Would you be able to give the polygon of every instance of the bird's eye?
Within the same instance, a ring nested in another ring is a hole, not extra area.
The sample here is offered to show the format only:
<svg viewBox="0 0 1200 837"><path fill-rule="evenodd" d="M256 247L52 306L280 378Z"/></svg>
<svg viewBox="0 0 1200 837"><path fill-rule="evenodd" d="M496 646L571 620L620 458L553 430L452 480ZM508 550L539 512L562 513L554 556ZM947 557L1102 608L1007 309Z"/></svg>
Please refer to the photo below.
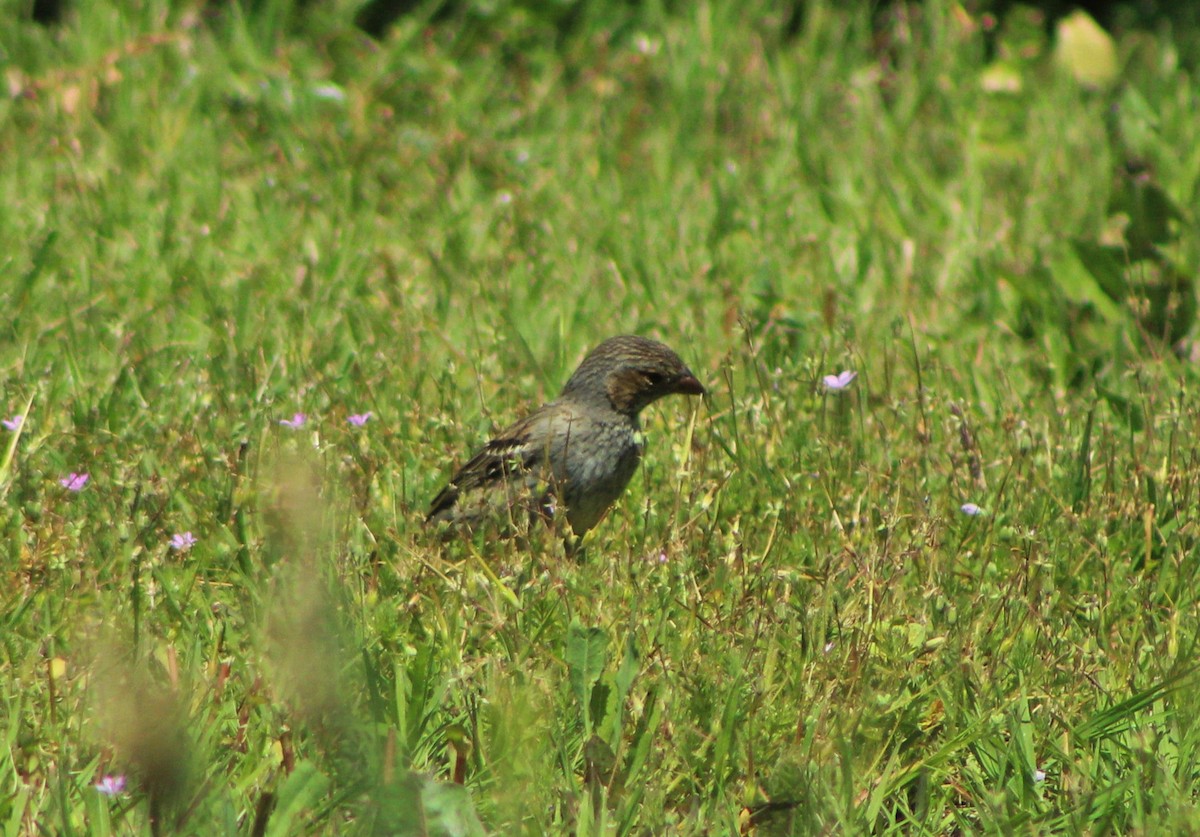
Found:
<svg viewBox="0 0 1200 837"><path fill-rule="evenodd" d="M647 380L651 385L656 386L661 385L665 380L665 375L659 372L646 372L645 376Z"/></svg>

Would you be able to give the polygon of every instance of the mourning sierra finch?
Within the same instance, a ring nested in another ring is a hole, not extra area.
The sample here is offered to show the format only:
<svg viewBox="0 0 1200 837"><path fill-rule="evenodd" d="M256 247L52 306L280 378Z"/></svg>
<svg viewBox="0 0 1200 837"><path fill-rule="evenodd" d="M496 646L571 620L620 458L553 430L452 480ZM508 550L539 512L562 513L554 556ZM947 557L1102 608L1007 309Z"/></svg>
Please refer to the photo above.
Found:
<svg viewBox="0 0 1200 837"><path fill-rule="evenodd" d="M595 527L628 484L644 452L639 419L642 409L662 397L674 393L704 395L705 389L676 353L660 342L629 335L609 338L590 352L564 386L558 398L533 412L486 443L454 476L433 501L426 520L473 525L500 508L514 509L522 506L547 517L563 511L576 537Z"/></svg>

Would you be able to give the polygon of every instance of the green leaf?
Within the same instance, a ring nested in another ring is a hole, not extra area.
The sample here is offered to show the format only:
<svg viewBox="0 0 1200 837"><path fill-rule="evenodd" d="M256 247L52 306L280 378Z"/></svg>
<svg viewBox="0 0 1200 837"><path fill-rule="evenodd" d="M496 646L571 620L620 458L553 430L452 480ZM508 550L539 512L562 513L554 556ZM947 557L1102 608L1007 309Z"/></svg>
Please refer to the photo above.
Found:
<svg viewBox="0 0 1200 837"><path fill-rule="evenodd" d="M633 735L627 766L627 780L637 780L647 760L657 735L664 710L658 699L658 690L652 687L647 693L644 701L642 714L638 719Z"/></svg>
<svg viewBox="0 0 1200 837"><path fill-rule="evenodd" d="M1144 330L1151 335L1173 345L1189 333L1195 321L1197 310L1197 301L1192 281L1164 260L1139 262L1139 273L1143 278L1143 292L1149 304L1148 309L1141 318L1140 323Z"/></svg>
<svg viewBox="0 0 1200 837"><path fill-rule="evenodd" d="M21 409L22 422L20 426L10 434L9 441L0 460L0 500L6 495L9 487L13 460L22 434L29 422L29 413L35 396L31 393Z"/></svg>
<svg viewBox="0 0 1200 837"><path fill-rule="evenodd" d="M308 809L312 808L325 793L329 786L329 779L311 762L301 760L279 789L275 809L270 818L267 833L273 837L299 833L306 829L297 827L296 820Z"/></svg>
<svg viewBox="0 0 1200 837"><path fill-rule="evenodd" d="M589 708L591 690L602 674L607 663L607 637L604 631L597 627L584 627L577 623L572 623L568 632L566 654L566 660L571 688L584 714L586 726L589 732L591 728Z"/></svg>
<svg viewBox="0 0 1200 837"><path fill-rule="evenodd" d="M1074 736L1080 743L1096 739L1107 738L1149 723L1149 719L1134 717L1139 713L1148 708L1180 687L1185 680L1190 680L1197 670L1193 667L1177 673L1146 689L1134 693L1127 698L1097 713L1074 729Z"/></svg>
<svg viewBox="0 0 1200 837"><path fill-rule="evenodd" d="M465 787L453 783L436 782L430 779L423 779L421 793L421 801L425 816L425 824L424 835L431 837L480 837L486 833L474 809L470 796Z"/></svg>
<svg viewBox="0 0 1200 837"><path fill-rule="evenodd" d="M1125 178L1123 187L1114 198L1114 207L1128 216L1129 222L1125 235L1132 259L1149 258L1157 252L1157 246L1168 244L1176 237L1171 223L1181 221L1183 217L1182 212L1160 186L1143 176L1134 175Z"/></svg>
<svg viewBox="0 0 1200 837"><path fill-rule="evenodd" d="M1124 303L1130 292L1124 270L1126 259L1122 249L1103 245L1081 239L1073 239L1071 243L1076 255L1100 288L1109 298L1118 303Z"/></svg>
<svg viewBox="0 0 1200 837"><path fill-rule="evenodd" d="M630 634L626 640L624 653L615 675L612 679L612 687L608 692L608 700L605 711L605 716L599 721L603 725L601 733L611 746L617 746L621 736L623 710L631 687L640 670L640 661L634 636Z"/></svg>
<svg viewBox="0 0 1200 837"><path fill-rule="evenodd" d="M1145 418L1143 410L1135 403L1129 399L1109 389L1097 382L1097 391L1109 405L1115 415L1135 432L1139 432L1144 428Z"/></svg>
<svg viewBox="0 0 1200 837"><path fill-rule="evenodd" d="M1088 413L1084 430L1079 447L1074 478L1072 508L1077 514L1081 511L1090 494L1091 482L1091 446L1095 411L1093 406Z"/></svg>
<svg viewBox="0 0 1200 837"><path fill-rule="evenodd" d="M475 811L470 795L462 785L442 782L412 771L389 785L377 787L379 811L383 813L382 819L375 822L375 828L369 833L383 833L406 837L480 837L486 833Z"/></svg>

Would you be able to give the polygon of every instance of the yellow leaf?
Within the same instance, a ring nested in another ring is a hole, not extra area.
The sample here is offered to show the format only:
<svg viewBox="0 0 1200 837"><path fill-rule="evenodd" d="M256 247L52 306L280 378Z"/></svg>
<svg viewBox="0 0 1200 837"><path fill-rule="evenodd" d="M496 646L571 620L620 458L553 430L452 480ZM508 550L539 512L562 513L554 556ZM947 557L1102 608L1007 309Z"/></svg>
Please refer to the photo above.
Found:
<svg viewBox="0 0 1200 837"><path fill-rule="evenodd" d="M1055 58L1057 64L1068 72L1082 85L1093 88L1103 88L1109 86L1116 78L1118 73L1115 43L1110 36L1084 11L1078 10L1063 18L1057 23Z"/></svg>
<svg viewBox="0 0 1200 837"><path fill-rule="evenodd" d="M1021 92L1023 84L1021 75L1018 69L1010 63L999 61L993 63L984 69L980 75L980 85L985 92L992 93L1008 93L1015 94Z"/></svg>

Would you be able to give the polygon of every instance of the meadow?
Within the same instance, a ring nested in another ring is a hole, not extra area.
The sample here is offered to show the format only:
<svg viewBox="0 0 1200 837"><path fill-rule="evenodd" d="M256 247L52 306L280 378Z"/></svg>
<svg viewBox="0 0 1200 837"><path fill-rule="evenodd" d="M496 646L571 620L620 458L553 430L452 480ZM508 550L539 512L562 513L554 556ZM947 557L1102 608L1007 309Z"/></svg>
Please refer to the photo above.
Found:
<svg viewBox="0 0 1200 837"><path fill-rule="evenodd" d="M375 41L354 26L357 3L81 2L55 27L28 21L26 2L3 0L0 36L0 327L0 569L0 834L1199 834L1200 380L1195 363L1200 28L1125 17L1107 35L1078 16L1056 26L1019 7L999 18L940 0L882 8L813 0L799 19L778 3L469 3L420 6ZM709 388L706 399L667 398L646 412L647 454L632 486L573 558L548 529L521 539L439 539L422 525L430 498L487 435L553 397L589 347L616 333L642 333L672 345Z"/></svg>

